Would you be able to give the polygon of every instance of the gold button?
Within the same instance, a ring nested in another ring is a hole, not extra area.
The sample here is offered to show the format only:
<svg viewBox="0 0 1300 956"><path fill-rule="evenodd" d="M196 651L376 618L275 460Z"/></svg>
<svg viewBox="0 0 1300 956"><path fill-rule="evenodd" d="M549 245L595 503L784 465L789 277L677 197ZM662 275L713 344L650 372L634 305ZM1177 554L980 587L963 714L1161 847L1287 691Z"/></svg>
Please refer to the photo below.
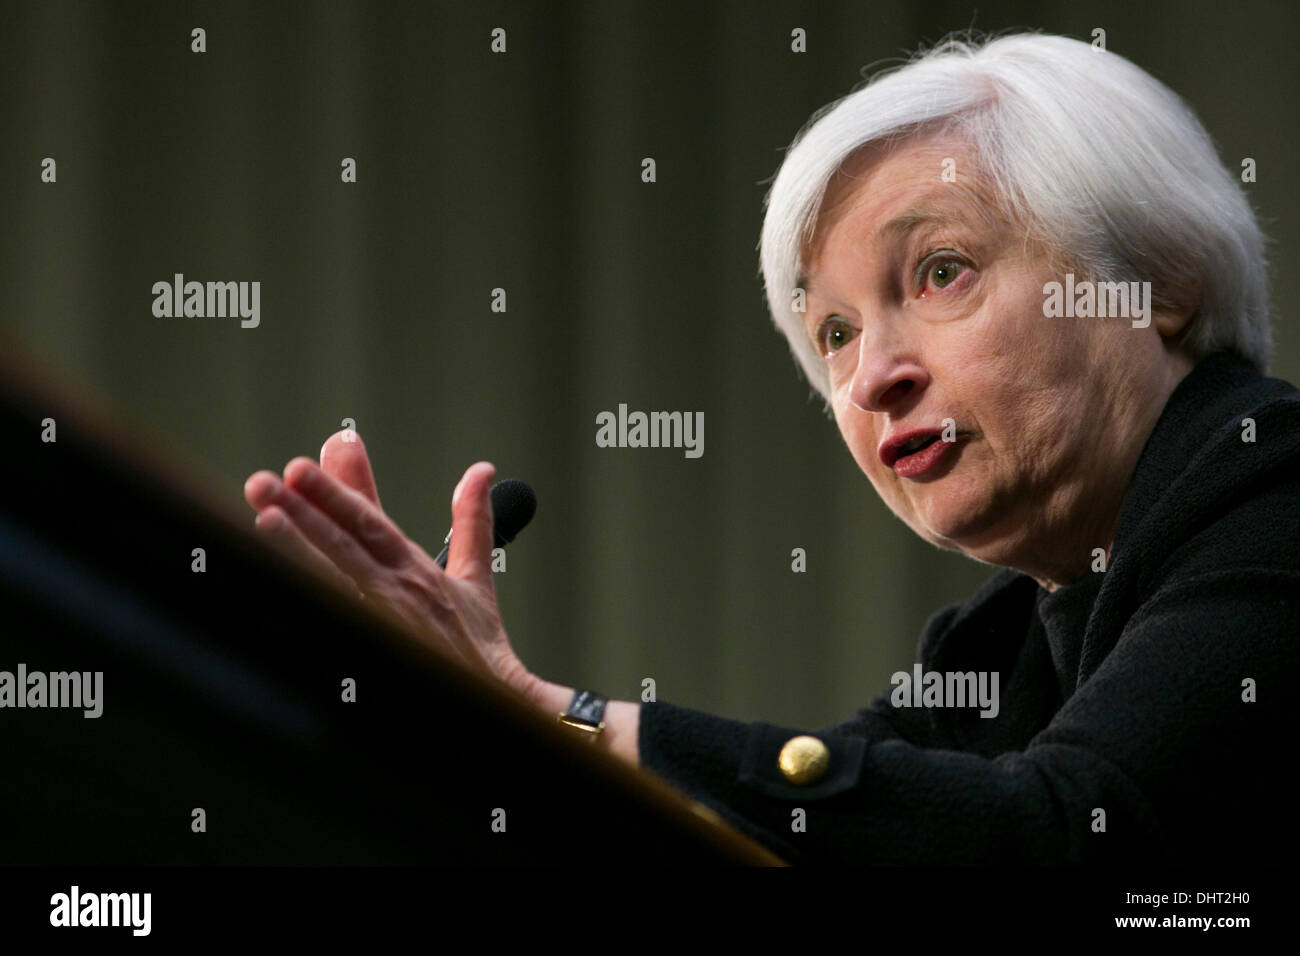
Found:
<svg viewBox="0 0 1300 956"><path fill-rule="evenodd" d="M803 785L814 783L823 776L829 766L830 755L827 746L816 737L803 735L792 738L783 746L778 759L778 764L782 773L792 784Z"/></svg>

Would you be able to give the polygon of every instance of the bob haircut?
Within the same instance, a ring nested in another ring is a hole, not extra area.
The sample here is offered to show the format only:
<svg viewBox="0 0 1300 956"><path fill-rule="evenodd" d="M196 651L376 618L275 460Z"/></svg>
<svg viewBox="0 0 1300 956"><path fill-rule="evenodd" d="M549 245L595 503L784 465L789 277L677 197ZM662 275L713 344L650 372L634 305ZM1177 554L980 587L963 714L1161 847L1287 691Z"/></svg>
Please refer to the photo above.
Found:
<svg viewBox="0 0 1300 956"><path fill-rule="evenodd" d="M1199 289L1199 303L1181 339L1194 361L1224 348L1241 353L1267 375L1272 350L1264 237L1240 185L1220 161L1213 142L1190 108L1172 91L1128 60L1075 39L1035 33L1017 33L984 40L953 37L872 78L866 85L818 110L795 138L768 193L759 247L762 272L770 314L814 388L830 403L827 366L806 333L794 296L830 181L856 150L914 134L939 133L973 149L979 168L975 172L1009 217L1060 260L1093 281L1151 281L1153 309L1188 300L1189 290Z"/></svg>

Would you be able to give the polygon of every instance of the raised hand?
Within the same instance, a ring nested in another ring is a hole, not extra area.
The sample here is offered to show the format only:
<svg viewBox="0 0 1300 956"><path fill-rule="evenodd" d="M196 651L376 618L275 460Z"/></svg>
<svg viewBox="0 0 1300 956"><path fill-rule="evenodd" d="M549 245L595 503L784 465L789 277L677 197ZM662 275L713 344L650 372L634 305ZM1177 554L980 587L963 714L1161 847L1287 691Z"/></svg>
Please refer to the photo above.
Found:
<svg viewBox="0 0 1300 956"><path fill-rule="evenodd" d="M255 526L261 534L341 586L385 605L437 646L472 667L490 673L529 697L538 683L515 655L500 619L491 567L493 528L490 489L495 470L490 462L478 462L465 471L452 496L452 538L445 572L421 546L409 539L383 511L365 446L357 433L340 431L322 445L320 465L306 457L293 458L285 467L282 479L272 471L257 471L245 483L245 499L258 513Z"/></svg>

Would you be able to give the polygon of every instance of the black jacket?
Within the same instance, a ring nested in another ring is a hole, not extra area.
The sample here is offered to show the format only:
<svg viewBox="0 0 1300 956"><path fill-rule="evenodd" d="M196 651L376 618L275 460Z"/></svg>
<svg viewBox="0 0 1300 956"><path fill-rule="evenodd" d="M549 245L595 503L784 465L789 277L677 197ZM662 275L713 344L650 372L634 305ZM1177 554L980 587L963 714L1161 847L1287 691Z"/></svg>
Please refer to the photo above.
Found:
<svg viewBox="0 0 1300 956"><path fill-rule="evenodd" d="M1111 860L1279 860L1295 846L1297 812L1295 699L1300 677L1300 392L1284 381L1263 376L1241 357L1222 351L1199 362L1173 392L1135 467L1107 568L1049 594L1027 575L1008 569L997 572L965 603L944 608L928 619L917 655L924 671L997 671L1000 679L998 716L980 718L978 709L893 707L887 691L843 724L810 731L732 720L664 702L642 704L639 737L641 763L792 862L917 863L1065 862ZM789 739L804 732L820 737L830 750L830 770L812 785L790 784L778 767L778 754ZM806 812L805 832L791 829L795 807Z"/></svg>

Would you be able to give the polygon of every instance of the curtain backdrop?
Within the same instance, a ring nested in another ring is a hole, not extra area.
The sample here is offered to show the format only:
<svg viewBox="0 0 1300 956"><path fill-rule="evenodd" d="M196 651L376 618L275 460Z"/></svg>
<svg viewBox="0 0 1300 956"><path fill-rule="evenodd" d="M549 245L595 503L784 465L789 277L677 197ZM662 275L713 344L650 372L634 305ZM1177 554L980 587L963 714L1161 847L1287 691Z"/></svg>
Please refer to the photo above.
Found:
<svg viewBox="0 0 1300 956"><path fill-rule="evenodd" d="M919 630L933 611L965 597L994 569L924 543L890 513L857 468L766 317L756 253L764 194L789 142L813 111L859 84L863 69L963 28L1031 27L1086 39L1103 27L1109 47L1165 81L1197 109L1231 168L1252 156L1259 166L1250 194L1274 243L1275 375L1300 380L1296 270L1288 268L1296 242L1296 4L978 3L850 2L790 3L75 3L40 0L0 11L4 149L1 154L3 319L56 374L88 383L114 411L190 462L233 510L249 473L311 454L350 417L370 448L385 509L433 553L449 525L449 495L466 466L483 457L536 487L540 509L497 579L505 623L525 664L544 677L635 700L650 677L661 699L734 717L813 727L844 719L912 664ZM178 273L200 281L261 281L260 326L244 329L235 318L155 318L151 286ZM704 451L597 448L596 414L627 409L704 413ZM791 52L792 29L807 30L808 53ZM57 160L57 183L40 182L43 158ZM357 183L340 181L343 158L356 159ZM807 572L791 572L793 548L806 549ZM206 53L191 52L193 28L206 30ZM495 27L506 30L506 53L490 52ZM641 181L643 158L655 159L657 182ZM505 289L506 312L492 311L493 289Z"/></svg>

